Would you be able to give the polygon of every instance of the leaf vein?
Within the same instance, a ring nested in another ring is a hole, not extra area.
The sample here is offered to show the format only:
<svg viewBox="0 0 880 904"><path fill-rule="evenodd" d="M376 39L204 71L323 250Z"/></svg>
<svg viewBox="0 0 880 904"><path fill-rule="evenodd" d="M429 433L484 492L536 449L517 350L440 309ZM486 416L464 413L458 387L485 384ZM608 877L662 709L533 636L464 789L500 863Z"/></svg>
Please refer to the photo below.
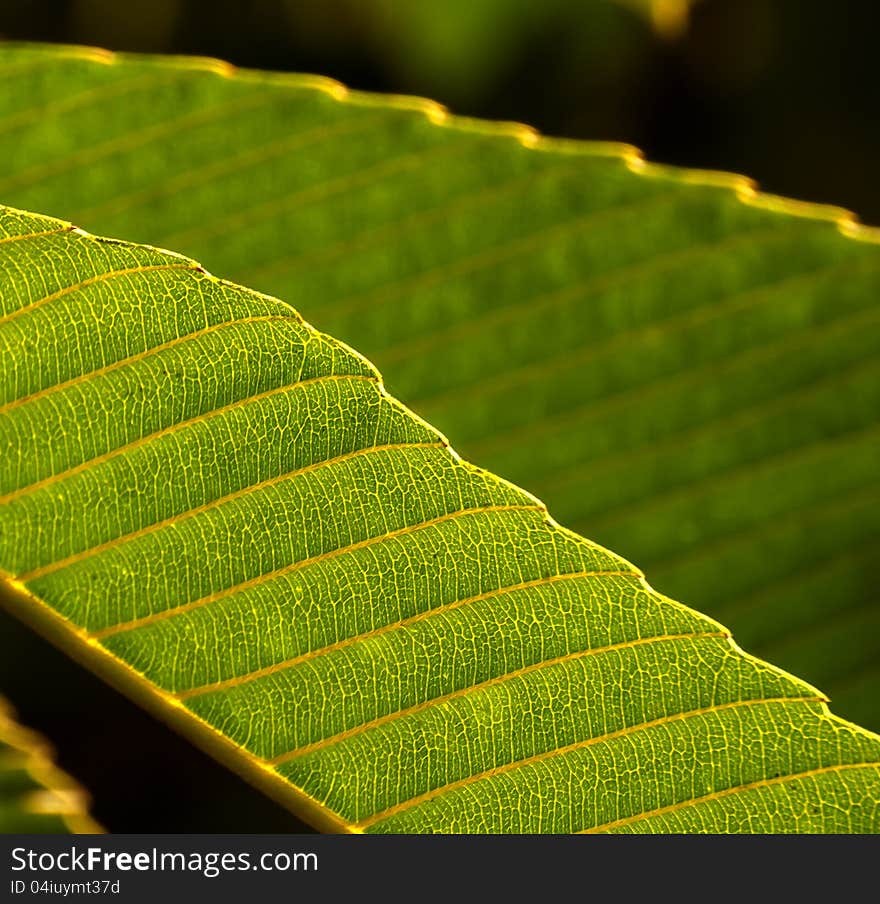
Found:
<svg viewBox="0 0 880 904"><path fill-rule="evenodd" d="M565 755L571 752L641 732L656 727L730 709L776 703L825 703L825 697L779 697L742 700L712 705L684 712L668 714L653 720L643 721L612 732L575 742L563 747L541 752L534 755L489 769L401 802L387 809L358 822L358 827L363 829L444 795L483 780L513 771L535 763Z"/></svg>
<svg viewBox="0 0 880 904"><path fill-rule="evenodd" d="M105 283L110 280L130 275L136 275L144 273L177 270L186 270L194 272L202 272L202 267L190 261L181 260L178 262L136 266L102 273L65 287L0 317L0 325L9 322L18 317L30 313L35 309L55 301L57 299L94 285Z"/></svg>
<svg viewBox="0 0 880 904"><path fill-rule="evenodd" d="M0 238L0 245L9 244L19 242L27 241L39 238L61 234L72 231L75 227L69 224L66 224L58 228L37 232L32 232Z"/></svg>
<svg viewBox="0 0 880 904"><path fill-rule="evenodd" d="M246 486L205 503L107 541L18 576L23 583L55 572L119 546L179 523L251 494L320 469L328 468L370 454L394 450L424 448L445 448L445 444L439 440L435 442L406 442L369 446L345 453L323 461L312 462L299 468L271 477L252 485Z"/></svg>
<svg viewBox="0 0 880 904"><path fill-rule="evenodd" d="M574 579L597 577L627 577L642 578L641 573L633 571L606 571L594 570L557 574L492 589L479 594L449 602L382 626L298 655L289 659L227 679L178 692L177 696L184 700L201 694L214 692L253 681L273 673L291 668L310 660L386 634L393 631L472 604L521 590Z"/></svg>
<svg viewBox="0 0 880 904"><path fill-rule="evenodd" d="M675 640L714 638L728 638L724 631L658 635L628 640L605 646L570 652L551 659L539 661L434 698L376 718L346 730L279 755L269 760L274 766L326 748L372 729L443 704L449 701L495 685L505 683L530 673L552 667L567 662L637 646Z"/></svg>
<svg viewBox="0 0 880 904"><path fill-rule="evenodd" d="M217 323L174 338L159 345L148 348L91 371L77 375L67 380L43 388L28 395L0 405L0 414L4 414L11 410L54 393L105 375L148 358L189 341L194 340L229 327L253 323L282 322L298 324L302 321L292 314L243 317Z"/></svg>
<svg viewBox="0 0 880 904"><path fill-rule="evenodd" d="M199 599L136 619L105 628L91 634L93 638L99 639L191 611L251 587L311 565L360 550L376 544L410 534L459 517L501 511L546 511L542 505L534 504L495 505L454 511L419 523L407 526L310 557L257 576Z"/></svg>
<svg viewBox="0 0 880 904"><path fill-rule="evenodd" d="M54 484L99 464L127 454L137 448L196 424L224 415L228 412L273 396L309 385L338 381L365 382L378 383L378 377L371 374L326 374L278 386L257 394L238 399L224 406L204 412L151 433L79 464L8 493L0 498L0 505Z"/></svg>
<svg viewBox="0 0 880 904"><path fill-rule="evenodd" d="M580 234L587 227L608 218L669 204L681 195L677 190L654 193L647 199L618 204L581 216L545 225L535 231L514 239L508 239L467 257L460 257L413 275L389 282L365 292L330 301L322 308L325 316L337 316L342 312L348 315L367 306L380 306L395 297L410 291L445 282L456 277L484 270L524 253L534 253L542 250L561 237Z"/></svg>
<svg viewBox="0 0 880 904"><path fill-rule="evenodd" d="M738 794L759 788L782 784L801 779L834 772L839 772L854 769L878 769L878 763L862 762L829 765L782 776L763 779L714 792L697 798L693 798L647 812L638 814L586 829L580 830L579 834L587 834L603 832L613 828L631 824L651 817L676 811L710 801Z"/></svg>

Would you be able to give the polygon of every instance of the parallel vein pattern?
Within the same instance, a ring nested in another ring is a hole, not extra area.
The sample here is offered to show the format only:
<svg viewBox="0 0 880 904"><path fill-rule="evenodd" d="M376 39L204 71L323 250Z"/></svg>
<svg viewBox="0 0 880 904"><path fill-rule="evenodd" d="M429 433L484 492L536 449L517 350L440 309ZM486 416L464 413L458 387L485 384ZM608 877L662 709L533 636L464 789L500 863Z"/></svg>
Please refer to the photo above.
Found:
<svg viewBox="0 0 880 904"><path fill-rule="evenodd" d="M654 585L728 623L751 650L805 677L832 695L836 711L880 731L880 610L876 606L874 563L880 534L880 249L876 231L863 230L842 212L759 197L747 180L647 166L632 148L546 140L522 126L477 123L448 116L436 103L359 94L322 78L240 73L217 61L167 61L105 52L4 46L0 48L0 198L19 207L53 212L105 234L176 249L204 262L214 271L296 303L306 317L377 362L395 395L454 439L467 457L545 498L555 516L649 569ZM143 335L113 361L100 359L106 380L83 382L56 362L34 363L47 388L14 386L14 396L37 394L41 406L25 409L39 416L81 393L83 406L98 404L105 387L129 393L142 357L161 338L147 316ZM81 261L85 292L116 293L126 318L124 293L146 278L160 294L186 263L120 257L111 280L103 264ZM77 432L42 438L42 447L20 464L22 487L106 448L106 437ZM132 422L179 403L161 385L162 376L193 380L182 333L143 361L155 371ZM251 334L233 313L213 312L210 323L191 321L192 339L228 368L229 341ZM30 277L34 316L69 288ZM41 319L12 319L14 342L29 342L46 324ZM229 405L266 391L262 385L230 387ZM260 328L273 337L280 328L258 304L248 318L270 318ZM184 395L198 417L199 392Z"/></svg>
<svg viewBox="0 0 880 904"><path fill-rule="evenodd" d="M880 738L831 716L819 691L739 650L717 623L655 593L630 563L557 525L534 497L453 454L443 437L388 395L373 367L341 343L313 329L283 303L218 280L190 261L149 248L102 240L44 218L0 207L0 564L5 601L16 611L323 829L367 832L562 832L595 830L880 831Z"/></svg>

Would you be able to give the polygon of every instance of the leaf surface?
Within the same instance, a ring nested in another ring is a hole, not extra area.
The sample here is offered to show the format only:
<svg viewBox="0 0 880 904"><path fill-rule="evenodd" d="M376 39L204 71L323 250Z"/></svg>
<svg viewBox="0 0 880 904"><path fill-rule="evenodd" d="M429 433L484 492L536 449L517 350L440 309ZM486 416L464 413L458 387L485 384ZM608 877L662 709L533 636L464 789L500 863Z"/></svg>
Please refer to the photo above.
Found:
<svg viewBox="0 0 880 904"><path fill-rule="evenodd" d="M560 521L639 562L662 592L700 607L730 626L744 645L830 692L837 712L880 730L880 625L874 578L880 507L877 410L880 399L880 252L875 235L838 211L763 197L744 179L646 165L631 148L541 139L524 127L460 121L429 102L362 95L316 77L243 74L220 62L156 60L74 49L59 50L0 47L1 197L18 206L60 214L89 229L183 251L235 280L292 301L308 319L367 354L381 369L395 395L454 439L462 454L538 494Z"/></svg>
<svg viewBox="0 0 880 904"><path fill-rule="evenodd" d="M751 831L872 831L880 829L880 738L831 716L819 691L741 652L718 624L654 592L630 563L558 526L533 496L457 458L440 435L386 393L373 366L339 342L311 328L286 304L219 280L190 260L150 248L94 238L61 222L2 207L0 214L0 461L0 557L6 601L12 610L322 829L390 832Z"/></svg>
<svg viewBox="0 0 880 904"><path fill-rule="evenodd" d="M12 709L6 700L0 697L0 833L56 834L69 832L93 834L105 831L88 814L89 796L73 779L57 767L52 760L51 749L43 738L17 722Z"/></svg>

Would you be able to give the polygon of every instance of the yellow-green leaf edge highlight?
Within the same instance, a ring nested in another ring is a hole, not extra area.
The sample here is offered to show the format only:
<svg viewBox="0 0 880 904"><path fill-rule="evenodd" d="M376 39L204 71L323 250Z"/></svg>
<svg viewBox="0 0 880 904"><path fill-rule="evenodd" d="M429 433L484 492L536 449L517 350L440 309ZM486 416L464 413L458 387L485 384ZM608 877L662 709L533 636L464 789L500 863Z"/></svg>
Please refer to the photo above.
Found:
<svg viewBox="0 0 880 904"><path fill-rule="evenodd" d="M180 733L193 741L203 750L243 777L255 787L272 797L321 831L335 833L350 833L352 828L319 802L287 782L271 768L231 741L207 723L187 711L179 700L139 675L126 664L57 613L42 600L29 592L25 586L10 575L0 572L0 592L4 603L10 611L76 660Z"/></svg>
<svg viewBox="0 0 880 904"><path fill-rule="evenodd" d="M66 619L28 589L23 582L7 572L0 572L0 588L10 609L70 654L184 734L189 736L207 751L316 826L326 831L360 833L360 827L344 820L320 802L280 776L269 762L253 755L186 708L179 697L157 686L101 645L97 637ZM135 248L123 242L93 237L69 224L39 217L50 228L30 233L28 237L54 236L72 233L95 242ZM830 716L826 698L818 691L795 679L804 693L803 697L785 698L818 704L825 715ZM195 271L210 280L222 285L232 285L207 273L197 264L176 256L173 266L185 271ZM744 658L753 660L735 644L728 632L706 617L700 617L709 627L716 625L718 630L708 636L723 636L733 649ZM566 534L570 533L554 521L538 501L534 499L535 507L541 511L546 524ZM630 572L652 596L660 598L636 568ZM873 761L848 764L832 768L861 768L875 765ZM474 471L480 470L464 462L449 448L450 452L461 467ZM850 726L867 739L876 739L870 732ZM6 214L31 216L10 208L1 208ZM379 379L378 389L385 398L392 402ZM500 486L508 483L492 475L486 475ZM406 411L409 417L423 424L416 414ZM771 669L782 678L790 677L780 670ZM256 299L264 296L245 290ZM447 440L439 436L442 444L448 448ZM848 724L834 717L834 721L840 725ZM689 610L679 604L675 604L684 612Z"/></svg>
<svg viewBox="0 0 880 904"><path fill-rule="evenodd" d="M0 801L0 803L15 807L32 820L45 819L45 832L55 832L55 821L59 820L73 834L104 834L104 829L88 813L89 795L79 784L53 762L51 747L43 737L23 726L16 720L13 706L0 696L0 773L25 772L32 782L34 788L16 801ZM17 830L37 831L36 823L32 823Z"/></svg>
<svg viewBox="0 0 880 904"><path fill-rule="evenodd" d="M169 56L161 58L161 66L213 73L223 78L253 80L318 91L340 102L354 105L386 107L422 113L434 125L494 136L508 136L528 148L539 150L560 150L588 156L614 157L621 159L630 171L640 176L729 189L739 201L749 206L795 216L835 223L843 235L854 239L880 244L880 227L864 225L852 211L838 206L792 199L761 191L756 181L748 176L724 171L680 167L648 161L638 147L624 142L579 140L546 136L527 124L510 121L492 121L454 115L443 105L431 99L410 95L381 94L352 89L338 80L325 76L309 74L273 72L240 68L231 63L216 58L196 56ZM97 47L16 42L15 47L109 66L142 59L145 55L112 51ZM23 63L22 68L29 69L34 63Z"/></svg>
<svg viewBox="0 0 880 904"><path fill-rule="evenodd" d="M320 803L283 780L270 768L230 741L209 725L186 711L177 698L157 688L60 616L11 575L4 574L3 581L11 608L72 654L184 733L194 737L203 747L319 827L331 831L359 831ZM843 234L855 239L880 243L880 231L862 225L847 211L837 208L794 201L760 193L750 179L732 174L682 170L646 163L637 148L615 144L593 144L544 138L527 126L507 123L493 124L451 117L443 108L433 102L415 98L387 98L351 91L334 81L312 76L280 75L272 78L286 79L301 87L310 86L343 102L392 105L421 111L439 125L473 129L510 136L524 145L538 149L563 143L568 149L584 153L620 156L633 172L644 176L674 179L726 187L732 190L743 203L789 214L835 222ZM228 77L234 74L234 68L222 62L202 59L179 59L175 65L209 70ZM68 53L105 63L111 63L119 57L110 52L72 47ZM57 231L71 229L69 225L58 222ZM650 589L642 576L638 574L646 589ZM864 737L877 738L867 731ZM257 78L267 78L259 72Z"/></svg>
<svg viewBox="0 0 880 904"><path fill-rule="evenodd" d="M869 539L879 526L868 498L877 488L871 461L877 422L868 395L877 392L877 243L850 241L832 222L789 216L740 203L729 189L635 176L620 157L527 149L518 142L461 129L437 128L421 113L339 103L325 93L267 79L235 79L167 64L162 57L126 56L111 66L43 50L23 49L0 44L9 110L0 126L10 158L7 202L20 209L50 212L93 232L176 250L240 284L295 302L308 319L376 361L396 395L454 440L462 455L544 498L560 522L639 563L664 594L696 605L731 628L743 646L828 691L841 716L880 731L880 693L870 693L880 658ZM731 581L712 582L712 575L733 568ZM542 331L545 314L564 332ZM678 454L694 440L694 456Z"/></svg>
<svg viewBox="0 0 880 904"><path fill-rule="evenodd" d="M0 590L9 609L77 659L198 744L205 750L320 829L334 832L361 833L361 827L344 820L323 804L280 776L267 761L255 756L185 708L179 697L160 688L102 646L96 637L63 617L9 573L0 574ZM825 696L794 678L804 696L784 699L815 704L840 727L846 727L870 744L880 739L871 733L831 716ZM88 240L126 247L139 247L115 240L97 239L66 223L39 217L49 228L42 232L31 233L29 237L73 233ZM742 651L723 628L704 616L699 617L708 627L717 626L717 631L707 632L708 636L723 637L733 650L744 659L760 662ZM874 766L872 762L854 762L801 773L797 777L808 777L816 773ZM233 285L208 274L198 265L177 257L182 269L197 272L208 279L227 286ZM557 524L538 501L534 500L547 525L566 534L571 533ZM653 597L664 599L650 587L641 572L634 568L631 573ZM716 798L751 786L741 785L709 795ZM472 471L480 470L460 460L448 449L461 466ZM791 677L780 670L770 667L782 680ZM391 401L380 380L377 389ZM488 474L500 486L508 482ZM14 209L2 208L7 214L19 215ZM683 612L692 611L679 604L673 604ZM419 422L418 416L407 411L408 416ZM245 290L256 298L267 297ZM743 703L768 701L746 699ZM781 781L792 778L783 774ZM695 802L687 799L681 805Z"/></svg>

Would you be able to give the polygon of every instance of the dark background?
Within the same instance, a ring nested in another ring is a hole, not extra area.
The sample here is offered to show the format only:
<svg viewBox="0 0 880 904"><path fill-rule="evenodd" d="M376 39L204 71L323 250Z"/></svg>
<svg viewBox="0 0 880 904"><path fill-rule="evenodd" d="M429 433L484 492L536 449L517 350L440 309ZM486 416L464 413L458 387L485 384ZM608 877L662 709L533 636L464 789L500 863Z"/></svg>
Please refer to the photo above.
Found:
<svg viewBox="0 0 880 904"><path fill-rule="evenodd" d="M217 0L5 0L0 6L0 39L82 43L124 50L210 55L255 68L320 72L362 89L427 95L464 114L524 121L552 135L634 142L656 161L741 172L756 178L767 191L849 207L867 222L880 225L880 64L877 57L880 4L863 0L697 0L687 20L653 22L645 12L649 0ZM57 744L60 763L92 790L97 818L116 832L302 832L302 824L91 677L4 614L0 628L21 655L0 665L0 687L17 706L23 719ZM90 700L87 719L76 699ZM665 0L667 9L688 4Z"/></svg>

